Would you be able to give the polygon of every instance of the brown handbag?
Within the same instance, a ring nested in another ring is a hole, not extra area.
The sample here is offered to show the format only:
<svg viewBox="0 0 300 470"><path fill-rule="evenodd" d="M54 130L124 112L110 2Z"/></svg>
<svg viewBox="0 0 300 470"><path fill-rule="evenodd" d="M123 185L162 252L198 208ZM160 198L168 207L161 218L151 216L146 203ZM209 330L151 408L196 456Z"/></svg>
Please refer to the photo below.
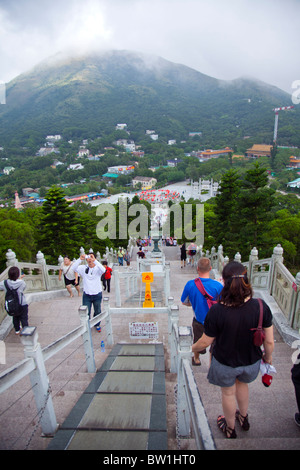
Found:
<svg viewBox="0 0 300 470"><path fill-rule="evenodd" d="M259 318L259 322L257 328L252 328L251 331L254 331L253 340L254 345L258 347L262 345L264 341L265 337L265 334L262 327L263 317L263 304L261 299L256 299L258 300L260 313Z"/></svg>

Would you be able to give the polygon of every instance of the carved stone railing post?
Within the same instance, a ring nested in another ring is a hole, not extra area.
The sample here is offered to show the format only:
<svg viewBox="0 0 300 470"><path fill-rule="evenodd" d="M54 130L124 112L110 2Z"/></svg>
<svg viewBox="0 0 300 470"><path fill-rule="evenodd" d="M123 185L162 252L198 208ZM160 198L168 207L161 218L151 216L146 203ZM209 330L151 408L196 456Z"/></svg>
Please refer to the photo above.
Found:
<svg viewBox="0 0 300 470"><path fill-rule="evenodd" d="M95 363L93 343L92 339L91 330L89 322L88 310L87 306L80 306L78 311L79 313L81 323L84 328L84 332L82 336L86 358L87 370L89 373L93 373L96 371L96 367Z"/></svg>
<svg viewBox="0 0 300 470"><path fill-rule="evenodd" d="M258 251L256 247L255 247L253 248L252 249L249 258L249 262L248 277L251 283L252 279L252 275L253 263L258 260Z"/></svg>
<svg viewBox="0 0 300 470"><path fill-rule="evenodd" d="M300 332L300 272L298 272L295 278L295 285L293 285L294 294L293 309L292 325L290 326L295 329L299 329L299 334Z"/></svg>
<svg viewBox="0 0 300 470"><path fill-rule="evenodd" d="M58 425L56 419L54 408L51 395L49 380L47 375L41 347L38 341L38 335L36 327L25 327L21 333L21 340L24 346L24 353L26 358L33 358L36 367L30 374L30 378L37 408L39 414L43 434L46 436L53 436L57 429Z"/></svg>
<svg viewBox="0 0 300 470"><path fill-rule="evenodd" d="M113 344L113 334L112 321L111 317L109 301L109 297L103 297L103 311L107 311L107 315L105 319L105 324L107 343L110 346L114 345Z"/></svg>
<svg viewBox="0 0 300 470"><path fill-rule="evenodd" d="M14 252L10 249L9 248L6 254L6 258L7 260L6 265L7 267L16 266L18 264L18 260L17 260L15 252Z"/></svg>
<svg viewBox="0 0 300 470"><path fill-rule="evenodd" d="M39 250L36 256L36 263L41 266L43 277L45 288L47 290L51 289L50 288L50 284L46 262L44 256L44 254L40 251Z"/></svg>
<svg viewBox="0 0 300 470"><path fill-rule="evenodd" d="M192 332L192 327L179 327L178 332L179 336L178 365L177 375L178 379L177 404L178 416L178 433L179 437L189 437L191 430L190 423L191 425L191 418L185 388L185 383L183 369L183 360L186 359L191 362L192 354L192 350L191 350L193 341Z"/></svg>
<svg viewBox="0 0 300 470"><path fill-rule="evenodd" d="M173 305L172 300L170 300L174 298L169 298L168 301L169 305L168 324L168 331L170 350L170 373L177 373L178 353L178 339L176 335L178 331L179 313L179 309L178 305Z"/></svg>
<svg viewBox="0 0 300 470"><path fill-rule="evenodd" d="M274 277L275 270L275 266L277 262L282 262L283 264L283 249L279 243L275 248L274 246L273 252L271 266L269 278L269 291L272 296L275 284L275 275Z"/></svg>
<svg viewBox="0 0 300 470"><path fill-rule="evenodd" d="M114 276L115 294L115 303L116 307L121 307L121 297L120 282L120 278L118 269L117 269L115 270L114 271Z"/></svg>
<svg viewBox="0 0 300 470"><path fill-rule="evenodd" d="M164 286L164 291L165 299L168 299L170 295L170 264L169 262L165 264L165 269Z"/></svg>

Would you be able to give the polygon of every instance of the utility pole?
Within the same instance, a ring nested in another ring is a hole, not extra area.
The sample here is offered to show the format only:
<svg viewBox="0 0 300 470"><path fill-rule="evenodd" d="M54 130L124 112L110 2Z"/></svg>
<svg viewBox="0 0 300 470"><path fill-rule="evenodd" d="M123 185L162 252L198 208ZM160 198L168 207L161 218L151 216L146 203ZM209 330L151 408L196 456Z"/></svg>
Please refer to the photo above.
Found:
<svg viewBox="0 0 300 470"><path fill-rule="evenodd" d="M278 127L278 123L279 111L283 110L287 110L295 107L293 106L287 106L289 107L284 107L274 108L273 110L275 113L274 133L273 140L274 145L276 145L277 137Z"/></svg>

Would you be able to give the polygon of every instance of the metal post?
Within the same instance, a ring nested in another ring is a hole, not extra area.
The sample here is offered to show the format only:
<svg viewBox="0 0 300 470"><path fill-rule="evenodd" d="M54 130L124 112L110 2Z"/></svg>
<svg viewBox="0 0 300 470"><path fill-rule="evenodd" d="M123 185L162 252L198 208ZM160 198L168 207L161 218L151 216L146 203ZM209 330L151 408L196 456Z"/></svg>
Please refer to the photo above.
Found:
<svg viewBox="0 0 300 470"><path fill-rule="evenodd" d="M86 358L87 370L90 374L96 372L96 368L94 356L94 352L91 331L88 313L88 307L83 305L79 307L79 312L80 320L84 328L84 332L82 335L85 354Z"/></svg>
<svg viewBox="0 0 300 470"><path fill-rule="evenodd" d="M183 369L183 360L186 359L191 361L192 331L192 327L179 327L179 349L178 372L178 388L177 399L178 421L178 433L180 437L190 437L191 419L185 387L187 386L185 383Z"/></svg>
<svg viewBox="0 0 300 470"><path fill-rule="evenodd" d="M38 335L36 327L25 327L20 334L21 340L24 346L24 353L26 358L31 358L34 360L36 367L30 374L30 379L33 391L38 412L40 416L39 419L41 423L42 431L44 436L53 436L55 433L58 427L52 400L49 381L46 371L41 347L37 340L38 340Z"/></svg>

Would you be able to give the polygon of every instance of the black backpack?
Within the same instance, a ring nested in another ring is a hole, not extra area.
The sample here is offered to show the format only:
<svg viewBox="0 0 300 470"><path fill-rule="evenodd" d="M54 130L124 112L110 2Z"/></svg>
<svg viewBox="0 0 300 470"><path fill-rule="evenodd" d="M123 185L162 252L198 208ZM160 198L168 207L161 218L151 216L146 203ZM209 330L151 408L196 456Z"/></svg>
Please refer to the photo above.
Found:
<svg viewBox="0 0 300 470"><path fill-rule="evenodd" d="M6 288L5 301L5 309L9 316L16 316L20 314L21 306L19 299L19 295L18 294L17 289L13 289L8 286L7 279L6 281L5 279L4 284Z"/></svg>

